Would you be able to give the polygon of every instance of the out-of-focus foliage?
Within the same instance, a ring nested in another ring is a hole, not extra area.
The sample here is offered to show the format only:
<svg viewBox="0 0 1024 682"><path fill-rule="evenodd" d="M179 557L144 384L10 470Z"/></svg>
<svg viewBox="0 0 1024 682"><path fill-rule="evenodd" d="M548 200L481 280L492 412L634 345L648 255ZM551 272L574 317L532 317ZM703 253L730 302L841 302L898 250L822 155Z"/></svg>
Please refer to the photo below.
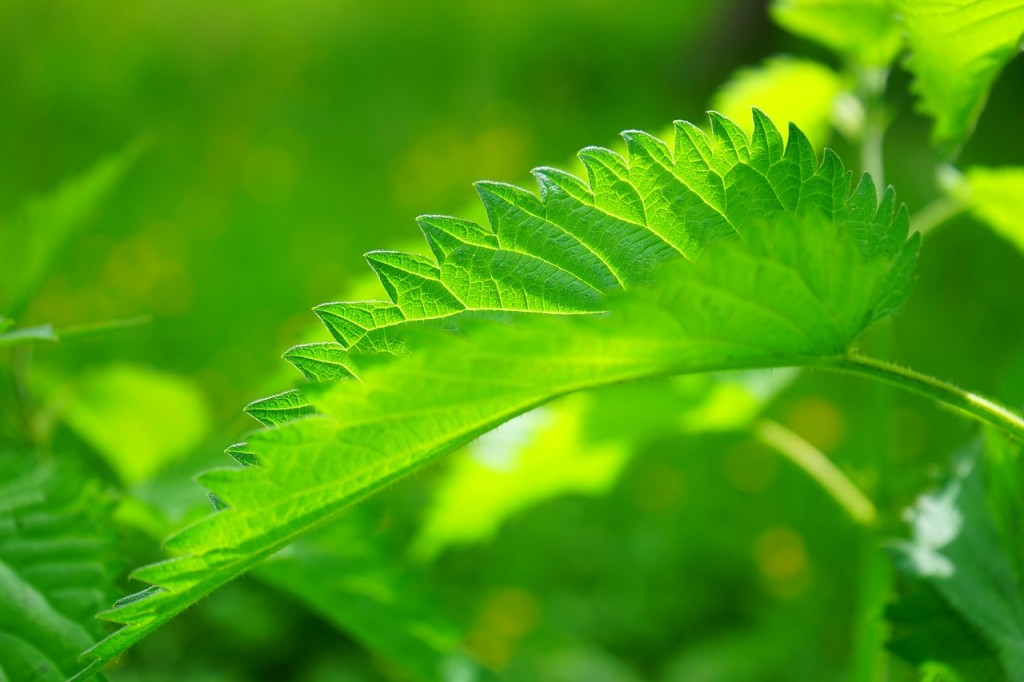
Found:
<svg viewBox="0 0 1024 682"><path fill-rule="evenodd" d="M178 377L143 367L121 364L92 370L76 378L53 398L54 407L69 426L96 451L103 456L125 483L130 485L149 479L172 461L186 455L201 444L208 429L208 413L202 397L190 383Z"/></svg>
<svg viewBox="0 0 1024 682"><path fill-rule="evenodd" d="M894 0L906 31L911 52L907 65L916 78L914 87L920 98L920 108L935 119L932 137L940 145L953 148L972 132L984 106L990 89L1006 63L1020 51L1024 32L1024 6L1015 0Z"/></svg>
<svg viewBox="0 0 1024 682"><path fill-rule="evenodd" d="M363 641L368 648L382 655L388 664L397 666L418 680L450 680L464 682L479 682L484 673L471 659L459 653L461 634L458 627L440 616L436 605L431 604L414 578L398 569L375 537L372 527L357 510L325 533L297 543L256 569L257 577L294 596L344 631Z"/></svg>
<svg viewBox="0 0 1024 682"><path fill-rule="evenodd" d="M753 123L746 114L754 106L761 108L781 129L788 121L796 124L807 136L815 148L821 149L827 139L836 115L837 101L844 90L843 80L835 71L816 61L776 56L757 67L742 69L714 95L711 107L735 121L749 134L753 132Z"/></svg>
<svg viewBox="0 0 1024 682"><path fill-rule="evenodd" d="M560 396L620 382L683 373L823 364L842 358L867 326L894 313L909 293L920 239L908 236L908 220L890 188L879 203L871 178L865 175L852 192L849 175L834 154L826 153L820 166L806 138L794 127L787 146L769 120L755 109L755 131L749 140L733 122L713 114L711 136L684 122L678 123L675 152L657 138L635 131L626 134L629 160L595 147L580 153L591 172L589 184L554 169L537 170L542 199L512 186L489 183L479 190L489 210L490 228L439 215L419 219L437 260L398 252L372 252L367 257L392 301L334 304L326 322L337 339L333 353L357 364L369 355L368 368L325 388L278 395L247 408L270 428L250 438L242 468L209 470L200 479L215 499L216 512L164 542L173 558L135 570L133 576L153 586L101 615L125 626L89 650L91 668L114 657L193 603L360 499L517 415ZM467 338L450 333L405 357L409 336L436 321L473 327L477 314L520 313L505 324L487 326ZM630 289L602 305L601 294L650 279L652 268L673 253L699 260L662 268L656 287ZM587 316L604 308L610 315Z"/></svg>
<svg viewBox="0 0 1024 682"><path fill-rule="evenodd" d="M1021 541L1024 506L1021 495L1024 472L1021 465L1019 445L993 436L984 457L977 451L957 461L950 481L941 490L921 497L910 512L913 534L912 540L899 546L901 568L927 591L900 606L897 617L921 629L897 645L911 658L942 661L958 671L966 680L1015 680L1024 676L1024 583L1020 572L1022 565ZM931 610L912 606L934 592L942 601L932 601Z"/></svg>
<svg viewBox="0 0 1024 682"><path fill-rule="evenodd" d="M98 503L67 523L101 525L126 568L160 559L159 539L202 518L212 501L191 479L197 470L226 463L223 446L246 437L238 407L300 379L278 356L289 345L313 343L289 355L317 381L345 375L329 335L303 312L318 301L381 297L358 254L372 247L431 253L412 238L412 216L429 209L486 221L482 205L466 206L468 182L484 177L521 184L531 166L552 165L587 174L569 155L591 141L627 151L611 134L628 126L656 130L676 117L697 121L732 73L755 85L784 65L818 63L834 72L843 92L826 115L825 81L736 90L737 123L747 125L749 106L764 108L781 132L801 111L772 105L815 102L821 137L857 172L869 163L866 140L926 234L918 284L900 316L860 336L857 349L944 377L1017 407L1024 406L1024 321L1014 173L1024 153L1019 131L1024 62L1012 60L1013 12L971 28L1007 38L989 53L963 35L922 34L906 45L895 4L860 0L749 2L464 1L374 4L330 0L200 2L17 0L0 4L0 393L0 446L21 468L78 466L75 491ZM767 384L728 378L697 412L677 403L684 385L703 392L706 378L627 385L547 405L546 420L504 451L522 467L500 474L480 466L480 444L401 480L161 628L104 671L113 682L297 680L301 682L455 682L479 663L504 682L606 680L610 682L979 681L1005 678L995 644L935 586L904 572L893 580L878 546L911 533L901 516L924 491L949 478L949 454L977 435L969 423L887 388L810 371L780 374ZM989 523L966 523L956 541L1019 573L1012 522L1015 478L993 449L970 476L981 475ZM934 121L913 114L917 54L933 54L932 71L948 73L926 116L951 122L989 95L975 133L959 144L963 173L934 173L936 150L927 138ZM137 399L95 391L74 390L112 367L131 367ZM94 585L97 604L138 587L105 573L64 575ZM52 592L40 610L76 618L87 643L106 631ZM296 392L262 406L267 422L312 411ZM173 394L193 438L149 412ZM44 549L75 558L80 548L62 533ZM83 412L102 438L79 429L61 413ZM132 450L108 436L122 427L139 435ZM860 505L848 505L826 484L837 477ZM423 539L434 515L446 521L435 543ZM950 16L995 5L951 3ZM959 556L964 577L979 569L972 556ZM242 463L256 461L250 447L230 448ZM115 152L142 138L147 153ZM35 283L12 303L30 269ZM69 203L60 211L43 204L63 195ZM107 492L120 498L108 522ZM1010 241L980 229L967 212Z"/></svg>
<svg viewBox="0 0 1024 682"><path fill-rule="evenodd" d="M771 9L773 18L785 28L808 39L819 42L846 58L866 67L886 67L895 57L902 46L901 29L893 20L893 7L890 0L774 0Z"/></svg>
<svg viewBox="0 0 1024 682"><path fill-rule="evenodd" d="M968 208L972 214L1022 251L1024 250L1024 167L993 168L973 167L966 171L962 182L954 186L954 197Z"/></svg>
<svg viewBox="0 0 1024 682"><path fill-rule="evenodd" d="M79 176L66 181L49 194L35 199L14 216L0 220L0 271L4 276L0 292L0 307L15 317L22 313L61 253L84 226L87 217L112 190L137 154L133 149L94 166Z"/></svg>
<svg viewBox="0 0 1024 682"><path fill-rule="evenodd" d="M669 382L647 382L613 387L574 396L528 413L481 437L447 470L411 549L418 558L431 559L447 547L490 540L509 516L565 494L605 495L618 479L633 453L655 439L676 435L746 429L788 376L782 371L773 377L755 373L733 377L700 375L677 378ZM627 414L621 410L624 404L633 406Z"/></svg>
<svg viewBox="0 0 1024 682"><path fill-rule="evenodd" d="M114 580L114 534L110 524L113 499L101 483L69 465L37 462L31 454L0 450L0 677L6 680L30 680L62 682L79 669L79 653L99 636L103 629L94 617L97 608L109 600Z"/></svg>

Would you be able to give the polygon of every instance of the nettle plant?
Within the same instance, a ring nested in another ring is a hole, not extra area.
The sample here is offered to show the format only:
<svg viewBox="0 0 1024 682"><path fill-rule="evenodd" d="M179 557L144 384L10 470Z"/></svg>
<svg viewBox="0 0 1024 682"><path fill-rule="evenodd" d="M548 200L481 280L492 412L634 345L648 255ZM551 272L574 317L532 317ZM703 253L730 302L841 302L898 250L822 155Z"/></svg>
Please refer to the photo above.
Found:
<svg viewBox="0 0 1024 682"><path fill-rule="evenodd" d="M477 184L486 222L431 215L417 219L430 253L370 252L366 258L387 294L382 300L326 303L314 309L335 340L296 346L283 356L306 378L299 387L250 404L245 411L264 426L227 451L238 464L201 473L215 510L165 541L168 558L131 574L149 586L99 614L122 627L94 645L96 598L112 585L111 571L95 570L111 540L96 535L112 498L102 486L68 482L82 473L5 456L0 484L0 670L6 679L86 679L176 615L314 530L351 515L351 505L517 417L568 395L644 379L739 370L804 368L856 375L926 396L985 427L984 446L951 466L944 488L921 498L911 513L911 537L894 544L891 554L904 581L927 588L928 609L914 609L883 588L877 598L889 621L912 634L887 646L932 679L1024 679L1024 560L1020 540L1023 419L1014 410L930 376L857 352L857 340L872 324L896 314L913 289L916 266L930 230L965 209L1024 249L1024 168L954 168L956 152L972 131L1000 69L1020 50L1024 5L1002 0L963 2L839 0L782 0L771 9L780 25L835 50L848 66L841 73L813 61L779 57L741 73L719 93L706 128L680 121L663 137L629 130L620 151L591 146L580 152L585 178L554 168L535 169L537 191L487 181ZM903 54L921 110L934 120L931 139L945 161L939 169L943 194L913 217L883 179L887 73ZM824 455L779 424L757 417L770 395L713 419L755 433L805 470L858 522L872 528L878 515L873 501ZM487 673L459 651L457 638L418 642L398 619L391 634L345 610L343 599L334 620L394 658L416 679L473 679ZM831 125L860 146L862 174L855 176L832 150L815 150ZM54 336L52 328L15 328L4 318L0 344L17 348ZM701 402L666 383L649 387L661 402L686 410ZM697 386L709 395L750 380L750 373L729 373ZM272 583L302 582L270 564L256 570ZM306 565L344 571L325 553ZM571 418L571 401L550 408L555 418ZM62 569L54 570L52 549L62 545ZM878 679L874 666L856 679ZM429 532L419 550L433 552ZM352 551L366 551L355 532Z"/></svg>

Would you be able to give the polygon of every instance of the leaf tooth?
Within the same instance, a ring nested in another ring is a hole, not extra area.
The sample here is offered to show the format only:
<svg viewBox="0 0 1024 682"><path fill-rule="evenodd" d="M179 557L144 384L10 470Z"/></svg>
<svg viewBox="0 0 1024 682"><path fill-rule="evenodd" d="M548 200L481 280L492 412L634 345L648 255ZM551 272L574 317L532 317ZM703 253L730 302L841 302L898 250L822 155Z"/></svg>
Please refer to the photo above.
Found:
<svg viewBox="0 0 1024 682"><path fill-rule="evenodd" d="M397 324L404 320L405 316L397 305L390 301L362 301L358 302L333 302L314 306L313 311L340 345L346 348L351 348L356 344L369 332L379 327Z"/></svg>
<svg viewBox="0 0 1024 682"><path fill-rule="evenodd" d="M211 540L205 536L211 523L222 519L228 514L212 514L204 517L195 524L183 529L167 540L176 542L175 547L188 548L181 555L143 566L133 571L128 577L156 586L164 588L165 592L155 594L149 599L141 600L134 605L140 614L140 618L148 616L169 593L176 593L194 586L197 578L217 566L220 557L230 560L226 553L204 547L203 543L211 544ZM233 556L237 558L240 552L233 550Z"/></svg>
<svg viewBox="0 0 1024 682"><path fill-rule="evenodd" d="M251 402L242 410L247 414L255 419L265 426L273 427L315 414L315 409L298 390L294 389Z"/></svg>
<svg viewBox="0 0 1024 682"><path fill-rule="evenodd" d="M717 111L709 111L707 114L711 123L713 147L715 151L724 153L728 156L731 163L749 163L750 157L747 136L741 128L729 119Z"/></svg>
<svg viewBox="0 0 1024 682"><path fill-rule="evenodd" d="M538 185L542 202L547 204L557 196L564 196L584 205L592 205L594 201L594 194L583 180L570 173L551 167L539 167L532 171Z"/></svg>
<svg viewBox="0 0 1024 682"><path fill-rule="evenodd" d="M772 120L761 110L755 107L751 110L754 121L754 129L751 139L751 165L765 172L773 165L782 160L784 152L784 148L782 136Z"/></svg>
<svg viewBox="0 0 1024 682"><path fill-rule="evenodd" d="M109 619L105 616L114 611L123 610L128 606L152 597L165 591L162 587L152 585L137 592L125 596L119 599L113 604L112 608L100 614L105 619Z"/></svg>
<svg viewBox="0 0 1024 682"><path fill-rule="evenodd" d="M816 175L826 183L827 189L828 205L822 209L826 209L826 216L835 217L841 212L850 192L852 172L845 169L841 160L832 149L826 148L823 153L821 162L818 168Z"/></svg>
<svg viewBox="0 0 1024 682"><path fill-rule="evenodd" d="M384 286L392 300L401 308L405 317L413 319L443 317L465 309L464 305L452 291L441 281L439 268L436 262L425 256L394 251L373 251L364 256Z"/></svg>
<svg viewBox="0 0 1024 682"><path fill-rule="evenodd" d="M865 325L896 313L912 290L916 277L916 269L921 241L921 235L918 231L901 245L899 250L891 264L881 289L885 293L874 306L869 319L865 320Z"/></svg>
<svg viewBox="0 0 1024 682"><path fill-rule="evenodd" d="M619 134L625 140L630 158L630 167L634 166L631 160L636 156L652 158L659 163L668 167L674 167L672 151L663 141L648 133L638 130L626 130Z"/></svg>
<svg viewBox="0 0 1024 682"><path fill-rule="evenodd" d="M443 264L449 254L461 246L468 244L496 249L498 245L498 238L493 232L474 222L443 215L421 215L416 220L439 264Z"/></svg>
<svg viewBox="0 0 1024 682"><path fill-rule="evenodd" d="M690 167L700 165L709 168L713 157L713 153L710 140L705 132L688 121L678 120L674 122L675 138L674 152L675 160L677 166L684 164Z"/></svg>
<svg viewBox="0 0 1024 682"><path fill-rule="evenodd" d="M296 345L281 356L300 371L306 379L315 382L324 382L356 376L348 350L340 344L332 342L322 342Z"/></svg>
<svg viewBox="0 0 1024 682"><path fill-rule="evenodd" d="M261 465L259 458L246 442L240 442L230 446L224 451L243 467L257 467Z"/></svg>
<svg viewBox="0 0 1024 682"><path fill-rule="evenodd" d="M817 157L809 140L806 136L794 123L790 122L788 129L787 144L784 154L784 158L793 162L799 167L801 183L814 176L818 166Z"/></svg>
<svg viewBox="0 0 1024 682"><path fill-rule="evenodd" d="M640 225L646 224L646 215L643 201L637 190L629 181L629 168L625 160L613 151L598 147L589 147L579 152L579 157L587 169L590 184L595 196L595 203L600 209Z"/></svg>
<svg viewBox="0 0 1024 682"><path fill-rule="evenodd" d="M255 469L251 468L223 467L224 466L206 470L195 476L194 480L206 489L213 497L217 498L214 505L217 510L240 505L240 501L244 500L250 492L248 488L254 485L254 476L258 476ZM167 551L175 552L178 548L180 535L170 537L163 545Z"/></svg>
<svg viewBox="0 0 1024 682"><path fill-rule="evenodd" d="M489 222L495 233L501 238L501 226L509 205L534 215L544 215L544 206L539 197L520 187L506 183L487 181L477 181L474 186L487 212Z"/></svg>
<svg viewBox="0 0 1024 682"><path fill-rule="evenodd" d="M891 222L886 235L886 241L888 245L887 253L895 253L898 249L902 248L903 243L907 240L910 230L910 214L906 204L900 203Z"/></svg>
<svg viewBox="0 0 1024 682"><path fill-rule="evenodd" d="M627 160L619 154L609 149L597 146L588 146L579 151L577 155L590 173L592 166L610 173L614 177L621 180L629 178L629 166ZM594 189L593 177L591 174L591 188Z"/></svg>
<svg viewBox="0 0 1024 682"><path fill-rule="evenodd" d="M870 258L874 256L879 246L873 232L874 220L878 207L877 193L875 185L869 174L863 173L857 185L837 216L836 221L839 226L850 231L865 258Z"/></svg>
<svg viewBox="0 0 1024 682"><path fill-rule="evenodd" d="M439 275L438 263L429 257L418 254L397 251L381 250L375 250L365 254L365 259L376 272L378 266L384 266L391 269L420 277L437 279Z"/></svg>
<svg viewBox="0 0 1024 682"><path fill-rule="evenodd" d="M877 242L878 246L875 252L891 255L897 252L906 239L909 232L909 213L905 205L897 202L894 188L890 184L884 191L873 221L872 239Z"/></svg>

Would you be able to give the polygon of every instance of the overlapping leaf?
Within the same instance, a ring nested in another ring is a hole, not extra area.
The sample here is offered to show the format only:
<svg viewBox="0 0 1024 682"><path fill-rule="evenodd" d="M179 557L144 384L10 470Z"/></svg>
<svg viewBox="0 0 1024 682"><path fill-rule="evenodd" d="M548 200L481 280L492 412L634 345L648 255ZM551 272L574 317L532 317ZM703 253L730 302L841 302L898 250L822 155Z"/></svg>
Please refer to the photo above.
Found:
<svg viewBox="0 0 1024 682"><path fill-rule="evenodd" d="M911 54L907 64L915 76L915 89L920 97L922 109L936 120L932 138L939 144L948 147L955 146L972 131L984 106L990 89L1004 65L1019 51L1024 33L1024 6L1017 0L897 0L896 4L905 26Z"/></svg>
<svg viewBox="0 0 1024 682"><path fill-rule="evenodd" d="M963 181L954 190L955 198L965 205L974 216L988 225L998 234L1024 252L1024 168L1020 167L988 168L974 167L966 171Z"/></svg>
<svg viewBox="0 0 1024 682"><path fill-rule="evenodd" d="M850 195L850 176L830 151L819 164L803 133L791 128L787 145L760 111L750 139L731 121L713 114L710 136L688 123L677 123L674 149L642 132L625 133L629 159L596 147L581 152L589 183L553 168L537 170L540 196L509 185L482 182L478 187L489 216L489 227L437 215L419 219L435 258L379 251L367 256L389 295L389 301L327 304L316 309L337 342L297 348L286 355L308 377L319 380L358 375L359 380L313 385L253 404L248 411L270 428L229 451L244 466L208 471L201 480L224 508L166 542L173 559L137 570L136 577L154 586L105 614L126 626L89 652L95 666L111 658L184 608L362 498L511 418L560 395L632 379L720 369L812 364L843 354L866 325L893 312L910 291L918 240L907 241L908 217L889 189L879 203L871 179L865 177Z"/></svg>
<svg viewBox="0 0 1024 682"><path fill-rule="evenodd" d="M894 59L901 47L900 30L894 19L894 8L889 0L775 0L771 8L773 17L780 25L797 34L820 43L853 61L867 67L885 67Z"/></svg>
<svg viewBox="0 0 1024 682"><path fill-rule="evenodd" d="M898 546L899 565L924 590L906 605L897 605L890 617L911 627L911 634L893 644L896 651L913 662L937 661L954 668L970 679L1021 679L1024 674L1024 594L1020 572L1021 506L1020 502L1021 470L1019 447L994 436L985 459L977 452L960 460L951 479L942 490L922 497L912 511L913 539Z"/></svg>
<svg viewBox="0 0 1024 682"><path fill-rule="evenodd" d="M72 477L51 464L36 466L32 457L0 452L0 680L64 681L78 669L78 654L102 635L102 628L93 615L109 598L113 581L110 559L112 539L100 531L111 506L108 496L94 482Z"/></svg>

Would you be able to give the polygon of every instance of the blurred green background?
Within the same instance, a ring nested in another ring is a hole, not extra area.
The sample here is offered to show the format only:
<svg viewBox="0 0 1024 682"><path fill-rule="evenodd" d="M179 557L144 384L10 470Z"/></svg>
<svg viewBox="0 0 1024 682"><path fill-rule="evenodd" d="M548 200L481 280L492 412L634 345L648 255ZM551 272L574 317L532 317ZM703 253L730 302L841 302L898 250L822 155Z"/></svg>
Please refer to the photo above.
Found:
<svg viewBox="0 0 1024 682"><path fill-rule="evenodd" d="M676 117L700 122L714 91L737 69L785 51L835 63L823 50L784 33L769 21L764 2L457 1L374 3L320 0L227 2L113 0L102 4L43 0L0 4L0 216L12 216L25 201L141 139L144 150L60 262L20 321L65 326L139 315L152 315L151 323L98 337L36 349L39 393L98 404L115 394L140 398L67 418L93 450L128 443L114 461L155 461L118 471L154 508L158 529L187 518L208 503L189 477L203 467L228 463L221 450L253 425L240 407L298 379L279 354L317 331L312 305L369 290L363 251L404 246L418 239L412 218L421 213L466 213L475 179L523 182L532 166L563 165L583 145L610 143L621 128L661 130ZM437 609L463 628L465 649L512 680L807 681L851 679L874 659L865 653L863 607L862 532L800 472L744 434L658 433L623 462L621 474L586 495L560 495L514 515L490 540L415 561L407 549L426 515L446 465L398 485L360 508L366 531L405 578L431 594ZM872 331L863 343L878 354L1018 405L1024 403L1024 319L1018 313L1024 276L1019 254L978 225L962 218L928 238L917 289L901 318ZM282 592L248 577L224 590L145 642L111 676L121 680L402 680L406 673ZM971 426L919 400L843 378L807 374L782 388L767 412L833 457L889 511L892 532L901 532L897 514L973 434ZM897 69L889 91L893 124L886 144L889 178L913 210L935 195L927 122L914 113L906 75ZM1023 152L1024 65L1018 60L1002 74L977 132L963 152L964 163L1020 163ZM185 407L175 420L141 417L135 407L154 400ZM155 543L140 536L125 565L159 557ZM855 171L857 155L840 137L832 143ZM133 392L141 371L160 375ZM894 662L893 679L914 679Z"/></svg>

